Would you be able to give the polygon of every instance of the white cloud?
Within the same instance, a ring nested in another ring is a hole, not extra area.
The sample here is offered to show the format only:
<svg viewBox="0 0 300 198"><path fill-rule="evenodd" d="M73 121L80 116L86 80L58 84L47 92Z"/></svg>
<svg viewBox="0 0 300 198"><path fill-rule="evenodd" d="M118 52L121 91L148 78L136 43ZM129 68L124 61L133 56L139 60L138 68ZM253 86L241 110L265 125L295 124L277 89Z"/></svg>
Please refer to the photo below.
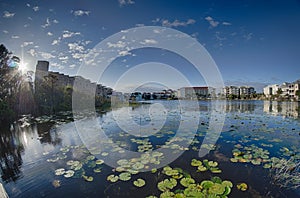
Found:
<svg viewBox="0 0 300 198"><path fill-rule="evenodd" d="M83 10L79 10L73 11L72 9L71 13L75 16L82 16L87 15L87 16L92 12Z"/></svg>
<svg viewBox="0 0 300 198"><path fill-rule="evenodd" d="M65 61L69 59L68 56L62 56L58 58L60 60Z"/></svg>
<svg viewBox="0 0 300 198"><path fill-rule="evenodd" d="M71 52L77 51L80 52L84 52L85 49L84 46L81 45L77 43L69 43L68 45L70 51L71 49Z"/></svg>
<svg viewBox="0 0 300 198"><path fill-rule="evenodd" d="M39 11L39 7L38 6L34 6L32 9L36 12Z"/></svg>
<svg viewBox="0 0 300 198"><path fill-rule="evenodd" d="M51 45L55 45L59 44L60 40L55 39L55 40L52 41Z"/></svg>
<svg viewBox="0 0 300 198"><path fill-rule="evenodd" d="M125 50L124 51L120 51L118 54L121 56L131 55L131 53L129 51Z"/></svg>
<svg viewBox="0 0 300 198"><path fill-rule="evenodd" d="M227 22L222 22L222 25L228 26L233 25L231 23Z"/></svg>
<svg viewBox="0 0 300 198"><path fill-rule="evenodd" d="M49 17L48 19L47 17L46 22L43 26L42 24L42 27L45 28L51 25Z"/></svg>
<svg viewBox="0 0 300 198"><path fill-rule="evenodd" d="M47 35L49 36L53 36L53 33L52 32L48 32Z"/></svg>
<svg viewBox="0 0 300 198"><path fill-rule="evenodd" d="M44 25L41 26L44 28L46 28L50 26L51 24L52 23L56 23L54 24L60 23L55 19L51 21L49 17L47 17L46 22Z"/></svg>
<svg viewBox="0 0 300 198"><path fill-rule="evenodd" d="M28 3L25 5L28 7L32 6Z"/></svg>
<svg viewBox="0 0 300 198"><path fill-rule="evenodd" d="M12 35L12 37L10 38L15 39L19 39L20 37L16 35Z"/></svg>
<svg viewBox="0 0 300 198"><path fill-rule="evenodd" d="M108 42L107 44L109 48L124 48L126 45L126 43L122 41L118 41L118 42L114 44L115 43L112 43Z"/></svg>
<svg viewBox="0 0 300 198"><path fill-rule="evenodd" d="M34 57L38 54L37 53L35 49L31 49L26 52L28 53L32 56Z"/></svg>
<svg viewBox="0 0 300 198"><path fill-rule="evenodd" d="M39 52L39 54L42 58L47 59L55 58L55 56L50 53L46 52Z"/></svg>
<svg viewBox="0 0 300 198"><path fill-rule="evenodd" d="M10 33L6 30L1 31L5 34L6 34Z"/></svg>
<svg viewBox="0 0 300 198"><path fill-rule="evenodd" d="M252 39L253 35L253 33L247 33L249 34L244 34L243 36L247 41L251 39Z"/></svg>
<svg viewBox="0 0 300 198"><path fill-rule="evenodd" d="M35 43L31 41L28 42L23 42L23 45L21 46L27 47L25 46L32 45Z"/></svg>
<svg viewBox="0 0 300 198"><path fill-rule="evenodd" d="M136 3L132 0L118 0L120 6L130 5Z"/></svg>
<svg viewBox="0 0 300 198"><path fill-rule="evenodd" d="M213 17L208 16L206 18L205 16L205 21L206 19L209 23L211 28L217 27L219 24L220 23L212 18Z"/></svg>
<svg viewBox="0 0 300 198"><path fill-rule="evenodd" d="M176 20L172 22L171 22L168 20L160 20L162 25L162 26L169 27L174 27L185 26L193 24L196 22L194 19L189 19L186 21L182 21Z"/></svg>
<svg viewBox="0 0 300 198"><path fill-rule="evenodd" d="M65 38L69 38L73 36L80 35L82 34L79 32L73 32L66 30L64 32L63 30L63 34L62 37Z"/></svg>
<svg viewBox="0 0 300 198"><path fill-rule="evenodd" d="M156 40L152 39L146 39L142 42L139 43L146 45L144 44L157 44L158 42Z"/></svg>
<svg viewBox="0 0 300 198"><path fill-rule="evenodd" d="M15 13L11 13L7 11L4 11L3 13L3 17L6 18L10 18L14 17Z"/></svg>

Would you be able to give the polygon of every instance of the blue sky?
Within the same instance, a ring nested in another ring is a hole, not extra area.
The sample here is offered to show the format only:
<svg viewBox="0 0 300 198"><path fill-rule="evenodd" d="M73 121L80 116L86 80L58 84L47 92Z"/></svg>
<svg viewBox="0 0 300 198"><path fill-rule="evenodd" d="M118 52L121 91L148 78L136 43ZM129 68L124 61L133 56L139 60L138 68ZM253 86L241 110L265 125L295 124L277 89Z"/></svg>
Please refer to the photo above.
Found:
<svg viewBox="0 0 300 198"><path fill-rule="evenodd" d="M186 0L182 1L172 0L157 1L143 0L117 0L83 1L52 0L34 1L0 0L0 42L15 54L22 58L29 70L34 70L37 60L49 60L51 70L72 75L76 75L78 69L84 56L100 42L111 35L126 29L142 26L162 26L176 29L197 39L208 51L218 66L226 85L253 85L259 90L266 84L281 83L286 81L291 82L300 78L300 1L206 1ZM132 67L138 62L147 62L151 56L157 55L160 51L153 53L144 51L137 61L129 55L122 57L122 60L114 62L116 71L121 72L123 67ZM161 62L172 64L179 64L183 71L188 63L181 62L172 55L163 57L171 60ZM194 86L205 85L202 79L198 79L190 73ZM111 80L115 74L111 72Z"/></svg>

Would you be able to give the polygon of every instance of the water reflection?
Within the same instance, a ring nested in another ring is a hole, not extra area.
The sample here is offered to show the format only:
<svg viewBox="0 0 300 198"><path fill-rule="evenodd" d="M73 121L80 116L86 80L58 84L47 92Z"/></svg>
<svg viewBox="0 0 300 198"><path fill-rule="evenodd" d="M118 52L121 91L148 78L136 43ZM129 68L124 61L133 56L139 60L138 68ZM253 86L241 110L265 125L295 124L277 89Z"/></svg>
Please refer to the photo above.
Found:
<svg viewBox="0 0 300 198"><path fill-rule="evenodd" d="M3 181L7 182L11 181L15 181L22 175L20 170L20 166L21 166L23 162L22 160L21 153L24 152L24 146L21 140L20 141L21 135L21 134L12 133L8 131L3 130L0 134L0 159L1 177Z"/></svg>
<svg viewBox="0 0 300 198"><path fill-rule="evenodd" d="M264 109L263 107L264 112L272 115L277 116L290 117L299 118L300 116L299 102L286 102L268 101L264 101Z"/></svg>
<svg viewBox="0 0 300 198"><path fill-rule="evenodd" d="M8 182L15 181L21 177L22 177L22 172L21 165L33 163L42 156L42 154L54 149L55 146L61 144L61 140L55 129L56 128L52 128L53 124L49 123L45 124L33 124L29 126L23 127L25 126L18 122L8 127L1 126L0 141L0 160L1 178L3 182Z"/></svg>

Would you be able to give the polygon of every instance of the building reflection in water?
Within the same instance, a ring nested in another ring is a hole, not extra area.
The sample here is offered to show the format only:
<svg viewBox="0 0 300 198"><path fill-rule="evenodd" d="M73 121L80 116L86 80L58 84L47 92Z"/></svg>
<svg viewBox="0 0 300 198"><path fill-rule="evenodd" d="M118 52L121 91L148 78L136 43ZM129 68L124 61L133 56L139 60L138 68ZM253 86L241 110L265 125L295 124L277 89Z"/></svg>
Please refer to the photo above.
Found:
<svg viewBox="0 0 300 198"><path fill-rule="evenodd" d="M8 127L1 126L0 141L0 170L1 178L3 182L8 182L15 181L22 176L21 165L33 163L41 157L43 153L53 150L56 145L61 144L61 140L55 129L56 128L51 128L53 124L33 124L22 128L20 123L16 123Z"/></svg>
<svg viewBox="0 0 300 198"><path fill-rule="evenodd" d="M277 116L290 117L299 118L300 116L299 102L287 102L269 101L264 101L264 109L263 107L264 112L272 115Z"/></svg>

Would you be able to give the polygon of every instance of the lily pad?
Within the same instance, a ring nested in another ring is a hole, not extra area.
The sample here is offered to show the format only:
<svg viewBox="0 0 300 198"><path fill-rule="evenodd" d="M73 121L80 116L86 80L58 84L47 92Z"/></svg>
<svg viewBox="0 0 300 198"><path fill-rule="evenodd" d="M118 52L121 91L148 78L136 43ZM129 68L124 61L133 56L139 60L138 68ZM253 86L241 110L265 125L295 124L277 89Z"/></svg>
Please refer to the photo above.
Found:
<svg viewBox="0 0 300 198"><path fill-rule="evenodd" d="M207 168L206 167L201 165L202 166L198 166L198 170L202 172L207 171Z"/></svg>
<svg viewBox="0 0 300 198"><path fill-rule="evenodd" d="M109 175L107 178L107 180L114 183L114 182L118 181L119 177L114 175Z"/></svg>
<svg viewBox="0 0 300 198"><path fill-rule="evenodd" d="M69 178L73 176L75 172L73 170L69 170L65 172L64 177Z"/></svg>
<svg viewBox="0 0 300 198"><path fill-rule="evenodd" d="M85 158L89 161L96 159L95 158L95 156L91 155L89 156L88 156Z"/></svg>
<svg viewBox="0 0 300 198"><path fill-rule="evenodd" d="M101 159L97 159L99 160L96 160L96 164L99 165L103 164L104 162L105 161Z"/></svg>
<svg viewBox="0 0 300 198"><path fill-rule="evenodd" d="M95 168L93 171L96 173L100 173L101 172L101 168Z"/></svg>
<svg viewBox="0 0 300 198"><path fill-rule="evenodd" d="M217 167L218 165L218 163L213 161L209 161L208 164L210 167Z"/></svg>
<svg viewBox="0 0 300 198"><path fill-rule="evenodd" d="M127 181L131 179L131 174L127 172L123 172L125 173L121 173L119 176L119 179L123 181Z"/></svg>
<svg viewBox="0 0 300 198"><path fill-rule="evenodd" d="M192 178L182 178L180 181L180 183L182 186L187 187L191 184L194 184L195 182L196 181Z"/></svg>
<svg viewBox="0 0 300 198"><path fill-rule="evenodd" d="M83 175L82 177L86 180L84 181L92 182L93 181L93 177L91 176L87 176Z"/></svg>
<svg viewBox="0 0 300 198"><path fill-rule="evenodd" d="M175 195L173 192L167 191L165 192L164 192L160 194L160 198L168 198L176 196Z"/></svg>
<svg viewBox="0 0 300 198"><path fill-rule="evenodd" d="M237 184L237 189L241 190L242 191L246 191L248 187L246 183L241 183Z"/></svg>
<svg viewBox="0 0 300 198"><path fill-rule="evenodd" d="M58 175L63 175L65 173L65 169L64 168L60 168L55 170L55 175L60 176Z"/></svg>
<svg viewBox="0 0 300 198"><path fill-rule="evenodd" d="M145 186L144 185L146 184L145 180L144 180L140 178L136 180L132 183L136 186L139 187Z"/></svg>
<svg viewBox="0 0 300 198"><path fill-rule="evenodd" d="M208 192L211 194L222 195L224 192L225 191L225 187L222 185L218 183L215 183L209 188Z"/></svg>
<svg viewBox="0 0 300 198"><path fill-rule="evenodd" d="M196 159L192 159L191 164L193 166L201 166L202 164L202 162L201 161Z"/></svg>
<svg viewBox="0 0 300 198"><path fill-rule="evenodd" d="M159 190L164 192L165 191L173 189L177 184L177 181L175 179L171 178L170 179L166 179L158 183L158 185L157 185Z"/></svg>

